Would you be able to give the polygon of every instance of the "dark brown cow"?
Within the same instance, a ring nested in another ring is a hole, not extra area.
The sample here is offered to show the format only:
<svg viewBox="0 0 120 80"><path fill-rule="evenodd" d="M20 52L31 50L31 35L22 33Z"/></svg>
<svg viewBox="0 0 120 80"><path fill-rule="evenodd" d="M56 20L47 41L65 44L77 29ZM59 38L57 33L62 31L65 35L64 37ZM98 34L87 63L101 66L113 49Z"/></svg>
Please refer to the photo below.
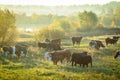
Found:
<svg viewBox="0 0 120 80"><path fill-rule="evenodd" d="M20 45L16 44L15 46L3 46L3 49L2 47L4 55L7 57L8 55L12 55L11 56L13 60L15 53L18 57L19 59L20 56L24 56L22 55L26 56L27 52L27 49L28 47L24 45L25 46L18 44Z"/></svg>
<svg viewBox="0 0 120 80"><path fill-rule="evenodd" d="M108 38L105 39L106 45L111 44L116 44L118 40L118 38L114 39L112 39L108 37Z"/></svg>
<svg viewBox="0 0 120 80"><path fill-rule="evenodd" d="M113 36L113 40L114 39L118 40L120 37L120 36Z"/></svg>
<svg viewBox="0 0 120 80"><path fill-rule="evenodd" d="M18 45L15 45L16 50L15 53L18 57L18 59L21 55L22 56L26 57L28 48L28 46L22 45L18 44L20 45L16 44Z"/></svg>
<svg viewBox="0 0 120 80"><path fill-rule="evenodd" d="M8 55L12 55L13 53L13 48L10 46L3 46L2 51L3 49L3 53L5 56L6 58Z"/></svg>
<svg viewBox="0 0 120 80"><path fill-rule="evenodd" d="M61 50L61 48L59 44L53 43L44 43L38 42L38 47L40 48L44 48L48 50Z"/></svg>
<svg viewBox="0 0 120 80"><path fill-rule="evenodd" d="M100 47L104 48L105 47L103 43L101 42L103 41L95 40L91 40L89 44L90 48L92 48L99 49Z"/></svg>
<svg viewBox="0 0 120 80"><path fill-rule="evenodd" d="M53 43L61 45L61 39L54 39L50 41L52 42L50 43Z"/></svg>
<svg viewBox="0 0 120 80"><path fill-rule="evenodd" d="M115 52L114 60L115 59L120 58L120 50L119 50Z"/></svg>
<svg viewBox="0 0 120 80"><path fill-rule="evenodd" d="M83 65L83 68L84 66L87 66L87 68L89 63L91 63L91 67L92 67L92 57L90 55L87 55L87 52L82 52L82 53L74 53L72 54L72 58L71 61L72 61L72 66L73 66L73 64L76 66L76 64L79 64L80 66ZM74 63L75 63L75 64Z"/></svg>
<svg viewBox="0 0 120 80"><path fill-rule="evenodd" d="M69 62L71 57L71 53L70 50L66 49L63 50L55 51L54 52L50 52L50 54L52 58L53 64L57 65L57 61L58 63L60 60L61 64L65 58L67 61L68 62Z"/></svg>
<svg viewBox="0 0 120 80"><path fill-rule="evenodd" d="M79 45L80 45L80 43L82 39L82 37L72 37L72 41L73 45L73 47L75 43Z"/></svg>

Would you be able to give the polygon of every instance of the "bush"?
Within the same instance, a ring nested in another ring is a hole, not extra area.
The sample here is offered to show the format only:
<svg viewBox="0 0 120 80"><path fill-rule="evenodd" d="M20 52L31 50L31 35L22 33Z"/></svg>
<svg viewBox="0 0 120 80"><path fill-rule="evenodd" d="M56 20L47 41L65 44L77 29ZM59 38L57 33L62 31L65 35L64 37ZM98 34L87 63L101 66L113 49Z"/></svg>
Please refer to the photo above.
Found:
<svg viewBox="0 0 120 80"><path fill-rule="evenodd" d="M55 28L57 29L50 29L47 27L40 29L37 35L37 40L39 41L43 41L47 38L48 39L50 39L63 38L65 34L65 32L61 29Z"/></svg>

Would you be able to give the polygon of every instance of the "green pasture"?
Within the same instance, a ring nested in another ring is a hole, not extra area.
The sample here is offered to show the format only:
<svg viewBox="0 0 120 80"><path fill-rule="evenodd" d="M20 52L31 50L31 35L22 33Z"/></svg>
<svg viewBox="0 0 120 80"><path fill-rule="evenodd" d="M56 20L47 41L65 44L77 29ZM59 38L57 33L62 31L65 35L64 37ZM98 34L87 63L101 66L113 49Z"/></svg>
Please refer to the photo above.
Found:
<svg viewBox="0 0 120 80"><path fill-rule="evenodd" d="M119 49L120 47L120 41L118 41L118 43L114 45L110 45L103 49L97 50L93 49L89 49L89 41L93 39L101 40L103 43L104 45L105 43L104 39L109 36L110 37L113 35L97 36L87 37L83 37L83 38L80 45L76 45L73 47L71 39L72 38L62 39L62 45L61 43L62 48L65 48L70 49L71 53L76 52L78 52L87 51L89 55L91 55L93 59L93 65L94 66L90 67L90 64L88 68L83 68L78 65L73 67L72 68L71 63L66 63L66 60L62 65L59 61L58 65L53 65L53 63L44 59L44 55L46 51L43 49L39 49L33 37L32 33L22 33L20 36L19 42L23 42L24 44L28 44L30 45L28 51L27 57L21 57L19 60L16 56L15 59L11 59L10 57L6 58L2 55L2 52L0 55L0 80L119 80L120 78L120 60L116 60L113 58L115 54L115 51ZM23 36L28 36L27 38Z"/></svg>

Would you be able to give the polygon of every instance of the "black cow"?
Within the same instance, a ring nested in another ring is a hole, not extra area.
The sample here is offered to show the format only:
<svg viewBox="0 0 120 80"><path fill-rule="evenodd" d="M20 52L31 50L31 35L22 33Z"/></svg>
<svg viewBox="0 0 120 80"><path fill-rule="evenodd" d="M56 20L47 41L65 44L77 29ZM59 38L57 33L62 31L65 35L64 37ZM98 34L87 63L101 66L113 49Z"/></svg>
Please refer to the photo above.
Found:
<svg viewBox="0 0 120 80"><path fill-rule="evenodd" d="M120 37L120 36L113 36L113 40L114 39L118 40Z"/></svg>
<svg viewBox="0 0 120 80"><path fill-rule="evenodd" d="M73 47L75 43L80 45L80 43L82 39L82 37L72 37L72 41L73 45Z"/></svg>
<svg viewBox="0 0 120 80"><path fill-rule="evenodd" d="M38 42L38 47L41 48L47 48L49 44L50 43L44 43Z"/></svg>
<svg viewBox="0 0 120 80"><path fill-rule="evenodd" d="M61 48L59 44L51 43L40 43L39 41L38 46L40 48L44 48L48 50L61 50Z"/></svg>
<svg viewBox="0 0 120 80"><path fill-rule="evenodd" d="M115 59L120 58L120 50L116 51L114 58Z"/></svg>
<svg viewBox="0 0 120 80"><path fill-rule="evenodd" d="M72 58L71 61L72 61L72 66L73 66L73 64L76 66L76 64L79 64L80 66L83 65L83 68L84 66L87 66L87 68L89 63L91 63L91 67L92 67L92 57L90 55L87 55L87 52L83 52L83 53L74 53L72 54ZM75 64L74 63L75 63Z"/></svg>
<svg viewBox="0 0 120 80"><path fill-rule="evenodd" d="M108 37L108 38L105 39L106 45L111 44L116 44L119 38L115 38L115 37L112 39Z"/></svg>
<svg viewBox="0 0 120 80"><path fill-rule="evenodd" d="M89 44L90 48L92 48L99 49L100 47L104 48L105 47L103 43L101 41L97 40L91 40Z"/></svg>

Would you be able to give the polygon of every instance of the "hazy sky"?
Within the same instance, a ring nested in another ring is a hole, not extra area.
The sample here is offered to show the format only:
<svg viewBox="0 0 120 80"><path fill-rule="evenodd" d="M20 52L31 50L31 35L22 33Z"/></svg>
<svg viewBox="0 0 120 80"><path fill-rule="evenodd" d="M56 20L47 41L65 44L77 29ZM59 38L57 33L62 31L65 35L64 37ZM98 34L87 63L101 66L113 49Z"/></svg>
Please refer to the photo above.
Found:
<svg viewBox="0 0 120 80"><path fill-rule="evenodd" d="M19 5L46 5L50 6L63 5L78 5L81 4L79 5L84 4L103 4L107 3L111 1L120 1L120 0L0 0L0 4L6 4Z"/></svg>

